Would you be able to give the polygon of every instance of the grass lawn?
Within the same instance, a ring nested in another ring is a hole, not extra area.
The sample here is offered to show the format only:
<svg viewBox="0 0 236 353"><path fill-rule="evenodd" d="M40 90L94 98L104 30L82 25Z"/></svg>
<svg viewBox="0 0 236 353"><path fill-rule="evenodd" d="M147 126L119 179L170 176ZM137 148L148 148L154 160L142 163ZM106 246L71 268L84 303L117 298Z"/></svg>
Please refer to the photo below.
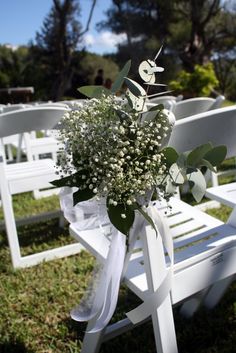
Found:
<svg viewBox="0 0 236 353"><path fill-rule="evenodd" d="M14 271L11 265L9 251L4 231L0 229L0 353L70 353L81 352L81 343L86 325L77 323L72 321L69 314L71 309L78 303L86 287L93 265L93 258L84 251L77 255L62 259L41 264L31 268ZM232 284L220 304L212 311L201 310L190 320L185 320L179 316L177 308L175 310L175 319L179 352L184 353L236 353L236 284ZM61 230L58 226L58 220L54 219L43 223L20 227L19 234L24 254L45 249L45 245L50 246L60 245L72 241L69 236L67 227ZM154 340L152 330L152 325L148 323L102 345L101 353L134 353L142 353L155 352ZM38 201L33 200L28 193L15 198L15 208L18 216L36 213L40 210L47 211L59 207L57 197L52 197ZM126 289L122 288L116 313L116 319L124 318L124 313L138 304L138 299ZM223 206L221 209L211 210L210 214L225 220L229 214L230 210Z"/></svg>

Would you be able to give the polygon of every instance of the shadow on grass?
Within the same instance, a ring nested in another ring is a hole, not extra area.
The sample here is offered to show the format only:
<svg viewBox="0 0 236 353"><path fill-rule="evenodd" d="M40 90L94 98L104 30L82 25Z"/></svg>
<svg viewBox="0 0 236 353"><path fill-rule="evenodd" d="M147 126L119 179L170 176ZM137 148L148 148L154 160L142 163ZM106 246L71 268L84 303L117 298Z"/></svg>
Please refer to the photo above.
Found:
<svg viewBox="0 0 236 353"><path fill-rule="evenodd" d="M175 322L177 334L177 340L180 353L189 353L194 344L194 353L216 353L235 353L236 341L236 319L235 296L236 285L235 283L230 286L219 304L214 309L210 310L202 308L191 319L187 320L182 317L176 312L175 315Z"/></svg>
<svg viewBox="0 0 236 353"><path fill-rule="evenodd" d="M17 228L20 245L23 248L21 249L29 247L33 249L31 252L30 249L26 250L27 254L33 252L34 252L35 248L42 246L47 248L50 244L54 245L54 243L58 242L63 243L61 245L72 242L72 238L69 235L68 231L68 227L63 228L59 227L59 218L55 219L51 219L47 221L21 226ZM0 247L8 246L7 236L5 230L0 230Z"/></svg>
<svg viewBox="0 0 236 353"><path fill-rule="evenodd" d="M12 339L12 341L8 341L6 342L0 343L0 352L3 353L33 353L35 352L26 348L24 343L20 341Z"/></svg>
<svg viewBox="0 0 236 353"><path fill-rule="evenodd" d="M235 353L236 341L236 314L235 295L236 285L234 282L228 290L224 297L214 310L201 309L190 319L185 319L178 314L179 308L174 308L174 315L178 346L179 352L184 353L194 352L195 353ZM152 353L156 351L153 329L151 321L142 325L109 341L102 344L99 353L118 353L122 352L127 353L133 352L140 353ZM114 317L114 322L125 317L125 312L130 310L138 304L136 299L132 293L123 293L119 299L119 304ZM81 342L83 341L86 324L77 323L72 320L68 320L66 324L69 330L76 339Z"/></svg>

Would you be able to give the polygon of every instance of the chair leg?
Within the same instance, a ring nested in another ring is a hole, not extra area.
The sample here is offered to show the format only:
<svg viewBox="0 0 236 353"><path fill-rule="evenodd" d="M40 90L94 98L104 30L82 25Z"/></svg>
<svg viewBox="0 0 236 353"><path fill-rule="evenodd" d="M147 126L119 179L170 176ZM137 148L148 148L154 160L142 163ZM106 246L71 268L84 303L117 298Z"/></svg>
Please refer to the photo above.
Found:
<svg viewBox="0 0 236 353"><path fill-rule="evenodd" d="M105 329L102 330L97 332L89 333L90 332L86 332L84 337L82 346L81 353L98 353L100 349L102 342L103 337L104 335ZM95 322L95 319L93 319L89 321L89 322L86 330L89 331L93 326Z"/></svg>
<svg viewBox="0 0 236 353"><path fill-rule="evenodd" d="M21 259L20 248L17 231L14 214L12 203L12 198L8 189L8 187L5 177L4 179L3 173L0 172L0 187L2 203L3 210L6 229L8 240L11 256L13 267L16 268L20 263ZM0 168L3 168L1 161L0 162Z"/></svg>
<svg viewBox="0 0 236 353"><path fill-rule="evenodd" d="M145 227L145 233L142 238L143 244L144 265L147 279L148 288L151 293L155 292L159 287L167 274L163 243L162 242L161 236L157 236L155 230L150 225ZM162 303L157 309L153 308L152 319L154 333L156 346L156 351L159 353L178 353L175 329L170 293L168 293Z"/></svg>
<svg viewBox="0 0 236 353"><path fill-rule="evenodd" d="M152 319L157 353L178 353L175 329L173 315L172 306L170 296L168 296L162 304L152 315Z"/></svg>
<svg viewBox="0 0 236 353"><path fill-rule="evenodd" d="M24 134L20 134L19 137L18 141L17 154L16 161L17 163L21 162L22 152L23 135Z"/></svg>
<svg viewBox="0 0 236 353"><path fill-rule="evenodd" d="M215 187L219 185L219 183L217 173L211 172L211 176L212 186Z"/></svg>
<svg viewBox="0 0 236 353"><path fill-rule="evenodd" d="M210 309L214 308L216 306L223 296L228 287L235 278L235 276L230 276L214 284L209 291L203 301L204 306Z"/></svg>
<svg viewBox="0 0 236 353"><path fill-rule="evenodd" d="M13 157L12 148L10 144L7 144L6 149L7 149L7 153L8 161L13 161L14 158Z"/></svg>
<svg viewBox="0 0 236 353"><path fill-rule="evenodd" d="M205 296L206 296L209 289L209 286L207 289L203 290L195 295L190 299L188 300L183 304L182 305L179 312L180 312L180 314L186 318L191 318L199 308L201 305L203 301Z"/></svg>

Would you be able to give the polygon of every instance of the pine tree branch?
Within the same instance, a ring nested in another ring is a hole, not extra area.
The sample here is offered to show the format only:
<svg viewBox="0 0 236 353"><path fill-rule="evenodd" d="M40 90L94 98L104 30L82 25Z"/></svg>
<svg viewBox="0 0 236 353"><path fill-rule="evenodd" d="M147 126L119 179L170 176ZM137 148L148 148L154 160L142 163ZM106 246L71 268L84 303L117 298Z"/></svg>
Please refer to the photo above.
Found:
<svg viewBox="0 0 236 353"><path fill-rule="evenodd" d="M209 21L212 17L216 16L216 15L220 10L221 9L220 5L220 1L218 0L214 0L211 5L207 14L206 15L205 19L202 21L201 26L204 28Z"/></svg>
<svg viewBox="0 0 236 353"><path fill-rule="evenodd" d="M90 11L87 23L85 28L80 34L81 36L85 34L89 29L90 24L92 17L93 13L96 3L97 0L93 0L93 1Z"/></svg>

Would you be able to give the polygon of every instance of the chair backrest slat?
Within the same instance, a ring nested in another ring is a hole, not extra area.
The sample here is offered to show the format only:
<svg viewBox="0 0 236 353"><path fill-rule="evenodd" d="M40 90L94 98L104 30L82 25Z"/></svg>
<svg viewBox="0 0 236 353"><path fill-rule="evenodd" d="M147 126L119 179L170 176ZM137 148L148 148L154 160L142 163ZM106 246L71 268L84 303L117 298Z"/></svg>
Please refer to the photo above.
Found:
<svg viewBox="0 0 236 353"><path fill-rule="evenodd" d="M208 97L199 97L187 99L179 102L175 102L177 103L173 105L172 111L175 115L176 119L177 120L197 114L198 114L214 109L220 108L221 105L224 100L224 96L219 96L215 99Z"/></svg>
<svg viewBox="0 0 236 353"><path fill-rule="evenodd" d="M64 114L64 113L69 110L65 107L34 107L30 108L22 109L16 111L0 114L0 138L12 135L26 132L53 129L60 120Z"/></svg>
<svg viewBox="0 0 236 353"><path fill-rule="evenodd" d="M184 152L189 151L199 145L210 142L214 145L226 145L227 149L227 156L228 158L236 156L236 106L222 108L213 110L176 121L169 141L169 145L175 148L179 152Z"/></svg>

